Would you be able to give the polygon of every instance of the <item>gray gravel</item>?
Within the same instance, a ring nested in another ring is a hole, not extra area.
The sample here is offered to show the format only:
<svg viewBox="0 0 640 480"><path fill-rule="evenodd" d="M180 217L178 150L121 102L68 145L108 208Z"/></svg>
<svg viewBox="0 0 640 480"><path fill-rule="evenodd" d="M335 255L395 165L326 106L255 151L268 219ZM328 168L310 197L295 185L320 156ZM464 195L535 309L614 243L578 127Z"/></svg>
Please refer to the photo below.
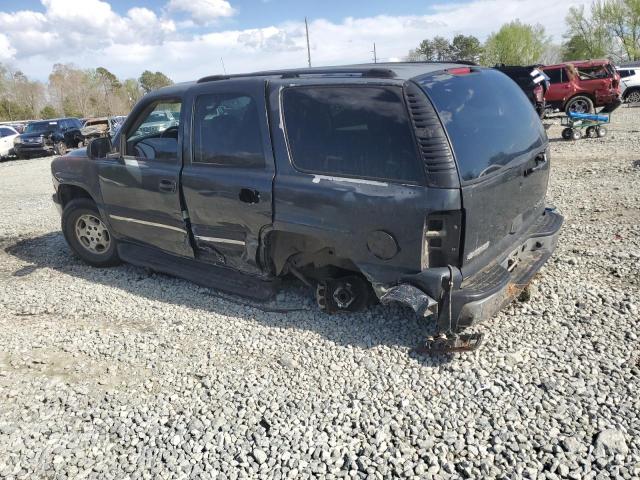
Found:
<svg viewBox="0 0 640 480"><path fill-rule="evenodd" d="M425 329L404 309L378 307L359 315L325 316L314 307L309 296L290 286L276 304L302 308L288 313L266 312L183 281L129 266L103 270L89 268L71 255L59 232L59 219L50 199L49 159L0 163L0 335L0 478L390 478L639 478L640 472L640 348L637 331L640 309L640 168L632 165L640 158L640 108L618 110L608 138L554 143L549 198L567 217L557 253L534 281L531 301L513 304L481 328L487 335L485 345L475 353L447 358L421 358L409 352ZM549 136L559 139L558 121L550 121Z"/></svg>

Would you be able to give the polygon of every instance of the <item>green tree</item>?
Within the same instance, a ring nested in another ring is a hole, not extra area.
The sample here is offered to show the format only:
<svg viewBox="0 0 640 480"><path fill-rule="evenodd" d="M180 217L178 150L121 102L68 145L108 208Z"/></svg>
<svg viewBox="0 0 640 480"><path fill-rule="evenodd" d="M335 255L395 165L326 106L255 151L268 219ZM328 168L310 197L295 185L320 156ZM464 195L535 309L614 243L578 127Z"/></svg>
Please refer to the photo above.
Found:
<svg viewBox="0 0 640 480"><path fill-rule="evenodd" d="M145 93L167 86L172 85L173 81L163 73L158 71L154 73L146 69L142 74L139 79L140 86Z"/></svg>
<svg viewBox="0 0 640 480"><path fill-rule="evenodd" d="M567 32L565 36L565 41L563 45L563 60L574 60L605 57L611 50L611 36L603 17L602 4L598 3L592 6L591 15L586 16L584 6L576 7L570 7L567 15L565 19L567 26Z"/></svg>
<svg viewBox="0 0 640 480"><path fill-rule="evenodd" d="M511 65L524 65L538 63L541 59L550 41L545 32L544 27L538 24L534 25L524 24L518 20L502 25L499 31L491 34L487 39L482 57L482 62L486 65L504 64Z"/></svg>
<svg viewBox="0 0 640 480"><path fill-rule="evenodd" d="M482 44L477 37L471 35L467 36L458 33L453 39L451 43L451 60L462 60L476 62L480 61L483 50Z"/></svg>
<svg viewBox="0 0 640 480"><path fill-rule="evenodd" d="M41 118L46 119L56 118L58 116L56 111L54 107L50 105L46 105L40 112L40 114Z"/></svg>
<svg viewBox="0 0 640 480"><path fill-rule="evenodd" d="M610 0L602 3L596 1L592 6L592 19L603 24L611 36L617 40L618 44L622 47L624 59L633 61L640 59L640 0Z"/></svg>
<svg viewBox="0 0 640 480"><path fill-rule="evenodd" d="M129 109L131 109L143 95L140 84L137 79L129 78L124 81L122 85L122 89L124 97Z"/></svg>

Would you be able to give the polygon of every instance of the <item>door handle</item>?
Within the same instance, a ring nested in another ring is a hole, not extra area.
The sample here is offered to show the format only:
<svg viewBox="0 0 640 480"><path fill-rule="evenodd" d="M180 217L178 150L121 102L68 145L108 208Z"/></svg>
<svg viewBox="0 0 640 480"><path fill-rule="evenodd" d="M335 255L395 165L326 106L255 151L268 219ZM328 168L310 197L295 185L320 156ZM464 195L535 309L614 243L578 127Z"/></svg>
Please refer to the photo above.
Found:
<svg viewBox="0 0 640 480"><path fill-rule="evenodd" d="M240 201L246 203L250 204L254 204L259 203L260 199L260 193L259 191L247 188L242 188L239 193L239 197Z"/></svg>
<svg viewBox="0 0 640 480"><path fill-rule="evenodd" d="M536 165L533 167L529 168L524 171L524 177L528 176L541 169L546 165L548 161L546 153L536 155L535 159Z"/></svg>
<svg viewBox="0 0 640 480"><path fill-rule="evenodd" d="M177 182L169 180L163 179L159 181L159 189L161 192L170 193L174 193L176 190L176 183Z"/></svg>

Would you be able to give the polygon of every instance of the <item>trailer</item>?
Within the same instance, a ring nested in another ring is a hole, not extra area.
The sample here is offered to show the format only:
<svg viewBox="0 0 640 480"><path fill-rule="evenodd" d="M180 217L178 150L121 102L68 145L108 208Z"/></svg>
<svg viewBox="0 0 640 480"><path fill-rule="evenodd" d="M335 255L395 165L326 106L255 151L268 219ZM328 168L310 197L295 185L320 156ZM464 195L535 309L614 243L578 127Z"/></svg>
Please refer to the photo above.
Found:
<svg viewBox="0 0 640 480"><path fill-rule="evenodd" d="M569 112L566 117L561 118L561 125L566 126L562 131L562 137L566 140L579 140L583 135L582 130L585 130L586 137L590 137L601 138L606 136L607 130L604 125L610 123L610 115L600 114L589 114L585 113Z"/></svg>

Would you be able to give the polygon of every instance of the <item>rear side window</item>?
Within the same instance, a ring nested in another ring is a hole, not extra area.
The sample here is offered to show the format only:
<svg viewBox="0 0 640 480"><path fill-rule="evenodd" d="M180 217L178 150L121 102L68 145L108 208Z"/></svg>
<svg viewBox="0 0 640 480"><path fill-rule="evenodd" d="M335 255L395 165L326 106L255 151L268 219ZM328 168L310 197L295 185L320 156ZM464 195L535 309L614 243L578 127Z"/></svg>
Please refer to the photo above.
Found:
<svg viewBox="0 0 640 480"><path fill-rule="evenodd" d="M250 96L239 94L210 94L199 96L196 102L194 117L193 148L193 163L208 164L226 167L261 168L265 166L264 154L257 106Z"/></svg>
<svg viewBox="0 0 640 480"><path fill-rule="evenodd" d="M283 92L283 105L287 136L294 166L301 171L350 177L377 179L416 183L423 181L423 172L417 154L405 106L399 88L354 86L291 87Z"/></svg>
<svg viewBox="0 0 640 480"><path fill-rule="evenodd" d="M633 70L618 70L618 72L621 78L626 78L631 76L635 73L634 72Z"/></svg>
<svg viewBox="0 0 640 480"><path fill-rule="evenodd" d="M563 69L561 68L555 68L557 69L552 69L546 70L545 68L544 73L549 77L549 81L551 84L562 83L567 80L566 79L566 75L563 75Z"/></svg>
<svg viewBox="0 0 640 480"><path fill-rule="evenodd" d="M537 153L546 146L547 138L541 122L531 103L521 89L505 75L495 70L485 69L465 75L442 74L426 76L418 82L431 98L449 135L457 162L461 180L468 181L492 174L504 166L515 160L529 158L533 152Z"/></svg>

